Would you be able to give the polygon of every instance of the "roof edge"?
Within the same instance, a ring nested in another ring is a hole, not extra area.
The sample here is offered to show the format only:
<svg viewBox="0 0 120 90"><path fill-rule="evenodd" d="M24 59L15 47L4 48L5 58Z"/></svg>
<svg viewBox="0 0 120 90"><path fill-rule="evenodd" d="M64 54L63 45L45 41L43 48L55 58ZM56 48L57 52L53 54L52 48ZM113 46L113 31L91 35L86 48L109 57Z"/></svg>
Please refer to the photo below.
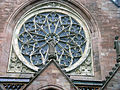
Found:
<svg viewBox="0 0 120 90"><path fill-rule="evenodd" d="M50 59L52 60L49 60L48 64L46 64L44 68L37 72L38 73L34 76L36 77L33 77L30 81L23 89L24 90L26 90L27 87L40 75L51 63L55 63L54 64L60 71L66 78L75 89L75 90L79 90L78 89L73 83L70 79L63 71L62 69L61 71L61 68L54 59Z"/></svg>

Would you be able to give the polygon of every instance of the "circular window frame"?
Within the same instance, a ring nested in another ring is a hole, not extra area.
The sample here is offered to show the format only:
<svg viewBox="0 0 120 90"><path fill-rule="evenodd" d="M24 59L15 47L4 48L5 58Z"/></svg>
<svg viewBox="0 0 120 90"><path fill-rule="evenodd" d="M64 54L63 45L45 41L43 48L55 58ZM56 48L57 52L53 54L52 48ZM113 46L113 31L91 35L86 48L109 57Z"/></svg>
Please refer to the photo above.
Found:
<svg viewBox="0 0 120 90"><path fill-rule="evenodd" d="M41 5L47 4L45 3L43 4L41 4L34 7L23 15L20 19L16 25L16 27L14 29L13 40L12 45L13 43L13 47L15 52L18 57L22 62L23 63L28 67L35 71L38 71L39 68L35 66L26 60L23 55L22 55L18 45L18 36L20 29L25 22L27 20L31 17L37 14L44 12L57 12L65 14L67 14L67 15L72 17L82 26L85 33L86 38L87 42L86 44L86 48L81 58L77 62L70 66L64 69L67 71L67 72L72 70L79 66L79 65L83 63L88 56L91 48L90 45L90 36L89 29L85 21L80 14L79 15L77 11L76 13L73 9L71 12L71 8L70 8L66 6L67 8L62 7L58 6L60 7L56 7L50 6L52 7L45 7L47 6L43 7L43 5L41 8ZM35 9L35 8L39 6L39 8ZM59 4L64 5L62 4L58 2Z"/></svg>

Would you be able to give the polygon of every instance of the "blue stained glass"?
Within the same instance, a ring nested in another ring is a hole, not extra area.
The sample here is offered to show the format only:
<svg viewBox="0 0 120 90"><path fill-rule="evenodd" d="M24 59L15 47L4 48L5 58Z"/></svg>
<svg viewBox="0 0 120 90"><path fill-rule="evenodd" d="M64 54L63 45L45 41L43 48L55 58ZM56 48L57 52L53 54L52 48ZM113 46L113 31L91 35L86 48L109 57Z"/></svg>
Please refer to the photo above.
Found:
<svg viewBox="0 0 120 90"><path fill-rule="evenodd" d="M41 55L39 53L38 55L34 55L32 56L33 64L37 65L42 64L42 62Z"/></svg>
<svg viewBox="0 0 120 90"><path fill-rule="evenodd" d="M81 32L80 32L83 37L85 37L85 34L83 28L82 28Z"/></svg>
<svg viewBox="0 0 120 90"><path fill-rule="evenodd" d="M59 17L58 16L56 13L52 13L48 15L48 17L49 21L53 22L57 21Z"/></svg>
<svg viewBox="0 0 120 90"><path fill-rule="evenodd" d="M57 34L62 31L62 27L57 27L56 34Z"/></svg>
<svg viewBox="0 0 120 90"><path fill-rule="evenodd" d="M55 29L55 25L53 23L51 26L50 24L51 33L53 33Z"/></svg>
<svg viewBox="0 0 120 90"><path fill-rule="evenodd" d="M75 21L72 17L72 23L74 24L78 24L77 21Z"/></svg>
<svg viewBox="0 0 120 90"><path fill-rule="evenodd" d="M68 33L64 31L64 33L63 31L60 35L60 37L65 36L67 36Z"/></svg>
<svg viewBox="0 0 120 90"><path fill-rule="evenodd" d="M61 17L62 24L70 24L70 20L69 16L63 16L65 17Z"/></svg>
<svg viewBox="0 0 120 90"><path fill-rule="evenodd" d="M58 43L63 47L67 46L66 45L65 43L61 42Z"/></svg>
<svg viewBox="0 0 120 90"><path fill-rule="evenodd" d="M56 44L56 48L55 46L57 52L58 52L59 55L62 54L61 48L57 45Z"/></svg>
<svg viewBox="0 0 120 90"><path fill-rule="evenodd" d="M19 41L18 43L19 47L20 50L22 46L22 45L23 44Z"/></svg>
<svg viewBox="0 0 120 90"><path fill-rule="evenodd" d="M47 45L46 44L43 48L43 49L45 52L46 53L48 49L49 46Z"/></svg>
<svg viewBox="0 0 120 90"><path fill-rule="evenodd" d="M23 33L24 31L24 27L22 26L20 31L19 34L19 35Z"/></svg>
<svg viewBox="0 0 120 90"><path fill-rule="evenodd" d="M25 55L24 54L25 59L29 62L30 62L30 57Z"/></svg>
<svg viewBox="0 0 120 90"><path fill-rule="evenodd" d="M32 63L33 60L33 64L39 67L43 67L38 65L42 65L43 61L42 59L44 58L45 59L47 60L48 59L48 55L49 45L50 42L53 43L55 49L56 55L60 59L59 63L64 66L67 67L69 67L70 63L73 56L73 60L72 64L76 63L81 57L81 55L82 55L80 50L82 49L82 52L84 52L86 45L85 40L86 40L84 31L83 29L75 19L65 14L60 13L56 12L47 12L43 13L40 13L36 15L35 15L26 21L22 26L19 33L18 43L19 45L19 49L21 49L22 53L22 54L28 62ZM32 53L32 59L30 60L30 56ZM41 57L42 55L44 57L42 58Z"/></svg>
<svg viewBox="0 0 120 90"><path fill-rule="evenodd" d="M37 15L35 19L36 21L36 23L44 23L45 19L45 16L43 15L39 15L41 14Z"/></svg>
<svg viewBox="0 0 120 90"><path fill-rule="evenodd" d="M75 52L75 49L73 48L71 48L71 52Z"/></svg>
<svg viewBox="0 0 120 90"><path fill-rule="evenodd" d="M69 46L64 47L68 50L69 50Z"/></svg>
<svg viewBox="0 0 120 90"><path fill-rule="evenodd" d="M77 55L79 57L81 57L81 52L78 52Z"/></svg>
<svg viewBox="0 0 120 90"><path fill-rule="evenodd" d="M40 48L44 43L45 45L45 42L38 42Z"/></svg>
<svg viewBox="0 0 120 90"><path fill-rule="evenodd" d="M43 23L43 31L44 29L46 33L49 33L47 22L46 21L44 25Z"/></svg>
<svg viewBox="0 0 120 90"><path fill-rule="evenodd" d="M32 22L29 22L25 23L25 26L26 30L31 30L35 29L34 23Z"/></svg>
<svg viewBox="0 0 120 90"><path fill-rule="evenodd" d="M74 57L73 61L72 65L73 64L79 60L79 57Z"/></svg>
<svg viewBox="0 0 120 90"><path fill-rule="evenodd" d="M32 17L25 22L33 22L34 18L35 17Z"/></svg>
<svg viewBox="0 0 120 90"><path fill-rule="evenodd" d="M82 45L82 50L84 53L85 47L86 45Z"/></svg>
<svg viewBox="0 0 120 90"><path fill-rule="evenodd" d="M79 40L75 37L74 40L76 42Z"/></svg>
<svg viewBox="0 0 120 90"><path fill-rule="evenodd" d="M64 65L64 60L62 59L60 63L60 64Z"/></svg>

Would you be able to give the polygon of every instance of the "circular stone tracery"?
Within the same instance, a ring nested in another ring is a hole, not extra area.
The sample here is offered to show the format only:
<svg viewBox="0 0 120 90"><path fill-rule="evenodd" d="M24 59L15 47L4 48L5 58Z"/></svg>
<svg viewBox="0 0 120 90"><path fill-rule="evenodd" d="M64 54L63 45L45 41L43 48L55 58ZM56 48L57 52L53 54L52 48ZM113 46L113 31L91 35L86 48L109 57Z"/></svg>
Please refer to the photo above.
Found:
<svg viewBox="0 0 120 90"><path fill-rule="evenodd" d="M18 46L20 50L23 57L30 63L40 68L41 67L47 62L48 58L49 46L49 42L52 42L54 46L55 52L57 59L56 59L63 68L71 67L76 63L80 60L85 50L87 41L85 32L84 32L83 28L78 21L77 21L72 17L66 14L64 14L60 12L44 12L36 14L25 21L22 25L19 32L18 37Z"/></svg>

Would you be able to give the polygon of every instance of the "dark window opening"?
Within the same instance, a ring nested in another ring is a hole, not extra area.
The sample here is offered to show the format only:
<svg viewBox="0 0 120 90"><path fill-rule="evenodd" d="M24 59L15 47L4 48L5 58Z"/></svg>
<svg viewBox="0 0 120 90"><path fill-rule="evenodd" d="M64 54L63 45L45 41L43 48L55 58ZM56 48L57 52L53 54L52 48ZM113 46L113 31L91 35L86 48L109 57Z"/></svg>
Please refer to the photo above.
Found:
<svg viewBox="0 0 120 90"><path fill-rule="evenodd" d="M47 89L45 90L57 90L59 89L49 88Z"/></svg>

